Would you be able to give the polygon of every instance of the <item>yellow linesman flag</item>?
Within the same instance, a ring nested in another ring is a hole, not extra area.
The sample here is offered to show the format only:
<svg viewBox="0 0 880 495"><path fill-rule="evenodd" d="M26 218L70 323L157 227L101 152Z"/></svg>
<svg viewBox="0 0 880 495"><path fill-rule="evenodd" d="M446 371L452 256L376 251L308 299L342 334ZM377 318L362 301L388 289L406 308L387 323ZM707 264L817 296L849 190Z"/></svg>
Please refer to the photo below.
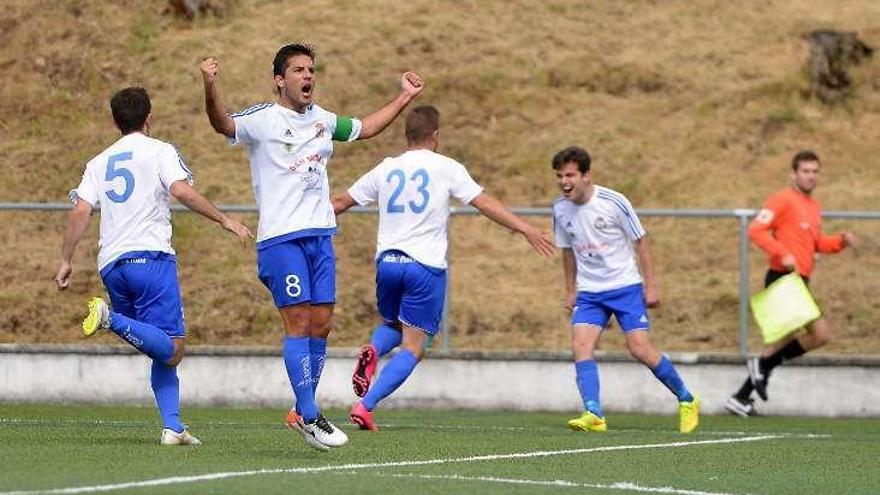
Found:
<svg viewBox="0 0 880 495"><path fill-rule="evenodd" d="M779 341L809 323L819 318L821 313L809 290L803 280L797 272L793 272L780 278L761 291L751 297L750 304L752 312L761 330L764 343L771 344Z"/></svg>

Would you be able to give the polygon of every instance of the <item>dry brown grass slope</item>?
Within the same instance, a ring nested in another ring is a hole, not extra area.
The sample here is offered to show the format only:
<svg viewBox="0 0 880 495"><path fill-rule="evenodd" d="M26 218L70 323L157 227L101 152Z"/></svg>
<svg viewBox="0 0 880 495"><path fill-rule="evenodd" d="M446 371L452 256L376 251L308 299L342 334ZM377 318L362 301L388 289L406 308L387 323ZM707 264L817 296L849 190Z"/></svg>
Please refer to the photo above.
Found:
<svg viewBox="0 0 880 495"><path fill-rule="evenodd" d="M818 27L856 30L872 46L880 47L880 2L848 0L829 4L822 0L721 2L505 1L408 2L235 0L226 18L206 17L191 24L163 13L163 1L3 0L0 6L0 201L62 201L78 180L85 161L116 139L105 103L114 90L133 83L148 87L154 99L154 136L176 143L195 172L198 188L219 203L252 203L247 157L211 131L204 114L198 62L208 54L221 60L221 88L231 110L273 99L270 60L282 42L305 39L318 46L318 99L324 107L346 114L364 115L393 96L401 71L418 70L429 84L418 102L437 105L443 114L442 151L464 161L488 190L511 204L545 206L557 195L547 161L562 146L579 143L594 154L597 181L626 193L637 207L757 207L766 195L786 183L788 157L802 146L816 149L827 163L818 195L828 209L876 209L880 118L880 62L875 60L852 71L859 89L843 108L827 108L803 96L807 48L799 34ZM560 262L537 259L520 239L480 218L457 218L453 228L452 301L453 345L458 348L565 348L569 336L561 308ZM654 313L654 338L664 349L733 351L736 343L737 247L735 221L648 219L665 305ZM63 213L2 213L0 342L75 342L85 296L101 291L94 264L94 227L77 254L73 289L59 294L51 286L65 223ZM268 296L255 277L254 252L239 249L218 228L192 216L177 215L175 233L190 334L194 343L272 344L280 339L280 323ZM847 228L862 233L866 241L859 251L822 259L814 282L840 338L824 352L880 353L880 341L872 338L880 309L876 296L880 224L830 221L828 230ZM340 219L338 317L334 345L354 345L365 338L374 318L372 261L375 219L353 215ZM330 174L334 187L345 187L379 159L401 151L402 129L398 122L375 140L338 146ZM753 288L763 267L760 253L752 253ZM610 331L604 348L619 348L620 337Z"/></svg>

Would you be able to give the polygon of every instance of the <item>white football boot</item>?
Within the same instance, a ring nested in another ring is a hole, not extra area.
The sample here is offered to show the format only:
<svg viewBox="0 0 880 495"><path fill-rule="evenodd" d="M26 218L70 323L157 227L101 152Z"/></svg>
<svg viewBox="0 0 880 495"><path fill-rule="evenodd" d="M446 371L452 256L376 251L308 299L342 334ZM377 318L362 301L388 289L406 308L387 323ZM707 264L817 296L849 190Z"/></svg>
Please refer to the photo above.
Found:
<svg viewBox="0 0 880 495"><path fill-rule="evenodd" d="M314 424L315 428L315 437L322 443L330 447L340 447L348 442L348 436L340 429L328 420L323 415L319 415Z"/></svg>
<svg viewBox="0 0 880 495"><path fill-rule="evenodd" d="M163 428L160 440L160 445L199 446L202 442L191 434L185 429L180 434L168 428Z"/></svg>

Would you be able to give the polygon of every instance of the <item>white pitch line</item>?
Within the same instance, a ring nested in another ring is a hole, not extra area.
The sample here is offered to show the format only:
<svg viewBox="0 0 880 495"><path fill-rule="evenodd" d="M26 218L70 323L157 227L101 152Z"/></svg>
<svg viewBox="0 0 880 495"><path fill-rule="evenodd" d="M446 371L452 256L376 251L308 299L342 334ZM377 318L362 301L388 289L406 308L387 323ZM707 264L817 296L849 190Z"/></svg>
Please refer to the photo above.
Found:
<svg viewBox="0 0 880 495"><path fill-rule="evenodd" d="M476 476L464 476L456 474L450 475L400 474L390 474L372 473L371 476L397 478L411 478L422 479L482 482L523 485L532 485L562 487L605 489L648 493L655 493L677 495L750 495L748 494L737 494L726 492L712 492L697 490L680 489L672 487L651 487L639 485L631 482L617 482L609 484L582 483L563 480L539 480L507 478Z"/></svg>
<svg viewBox="0 0 880 495"><path fill-rule="evenodd" d="M414 461L402 461L378 463L359 463L300 468L283 468L214 473L201 475L181 476L113 484L29 491L0 492L0 495L44 495L92 493L126 489L169 485L270 474L299 474L351 470L432 465L526 458L543 457L613 451L684 447L690 446L737 443L771 440L784 437L777 435L758 436L682 442L633 445L623 445L587 448L486 455Z"/></svg>
<svg viewBox="0 0 880 495"><path fill-rule="evenodd" d="M390 423L377 423L378 427L405 429L436 430L471 431L557 431L568 430L563 427L537 426L532 427L498 426L456 425L433 425L427 426L420 424ZM831 434L765 432L759 431L707 431L699 430L698 435L703 436L730 436L734 435L747 436L765 435L786 437L809 438L831 438ZM677 429L653 429L631 428L612 428L608 432L619 433L640 433L644 432L678 434Z"/></svg>

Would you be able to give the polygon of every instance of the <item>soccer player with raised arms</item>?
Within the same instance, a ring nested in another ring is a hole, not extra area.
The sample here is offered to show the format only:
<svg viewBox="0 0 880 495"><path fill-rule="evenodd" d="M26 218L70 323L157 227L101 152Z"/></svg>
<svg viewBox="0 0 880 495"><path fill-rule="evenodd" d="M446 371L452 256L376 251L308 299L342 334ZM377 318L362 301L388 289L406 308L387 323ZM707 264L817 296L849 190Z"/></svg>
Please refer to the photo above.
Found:
<svg viewBox="0 0 880 495"><path fill-rule="evenodd" d="M646 308L659 305L659 298L646 233L628 199L620 193L592 183L590 156L583 148L572 146L557 153L551 161L562 196L553 204L552 213L556 245L563 251L563 267L566 296L565 306L571 313L572 343L577 385L585 410L582 415L569 421L568 425L572 430L604 432L607 428L600 401L598 368L593 353L599 338L613 315L624 333L627 349L634 358L651 369L656 378L672 392L679 402L679 430L686 434L697 428L699 417L699 400L687 388L670 360L655 349L648 337L649 322Z"/></svg>
<svg viewBox="0 0 880 495"><path fill-rule="evenodd" d="M200 441L186 430L180 420L179 381L176 368L184 356L185 331L175 252L171 245L170 195L192 210L216 222L245 242L252 237L250 231L239 222L227 217L192 187L192 175L173 145L150 137L151 103L145 89L131 87L117 92L110 101L113 118L123 137L87 163L81 182L70 194L74 206L70 214L62 251L62 260L55 277L58 290L69 287L74 250L88 227L93 207L101 205L101 213L98 267L112 304L112 311L102 298L93 298L88 302L89 313L83 323L83 334L91 337L99 328L111 331L152 359L151 384L163 423L160 443L164 445L200 445Z"/></svg>
<svg viewBox="0 0 880 495"><path fill-rule="evenodd" d="M335 216L330 201L327 167L333 152L333 141L351 141L373 137L382 131L423 89L422 81L415 73L407 72L401 77L401 90L393 100L361 120L337 115L313 103L316 81L314 49L307 44L295 43L280 47L273 61L273 77L278 96L276 103L262 103L229 116L222 104L216 82L220 65L214 57L204 60L200 66L204 82L207 115L215 131L226 136L232 144L244 143L248 148L254 193L259 211L257 246L258 276L270 292L281 315L285 331L283 350L285 366L297 402L287 417L288 426L299 432L311 447L322 450L346 444L347 436L322 415L315 396L323 366L336 296L334 251L332 241L336 228Z"/></svg>
<svg viewBox="0 0 880 495"><path fill-rule="evenodd" d="M378 203L380 219L378 229L376 291L379 312L385 323L375 328L370 344L361 350L353 379L356 394L364 398L352 406L350 417L361 429L377 430L372 412L379 402L392 393L405 381L423 357L424 349L440 328L446 285L447 226L449 215L449 200L452 196L463 203L472 205L490 219L521 234L538 253L549 257L555 252L552 244L539 229L510 212L501 202L483 191L461 163L437 153L439 138L439 113L433 106L421 106L412 110L407 117L405 127L407 150L401 155L385 159L355 182L347 192L334 196L334 210L339 214L356 204ZM399 346L400 350L385 366L375 382L370 386L378 357Z"/></svg>

